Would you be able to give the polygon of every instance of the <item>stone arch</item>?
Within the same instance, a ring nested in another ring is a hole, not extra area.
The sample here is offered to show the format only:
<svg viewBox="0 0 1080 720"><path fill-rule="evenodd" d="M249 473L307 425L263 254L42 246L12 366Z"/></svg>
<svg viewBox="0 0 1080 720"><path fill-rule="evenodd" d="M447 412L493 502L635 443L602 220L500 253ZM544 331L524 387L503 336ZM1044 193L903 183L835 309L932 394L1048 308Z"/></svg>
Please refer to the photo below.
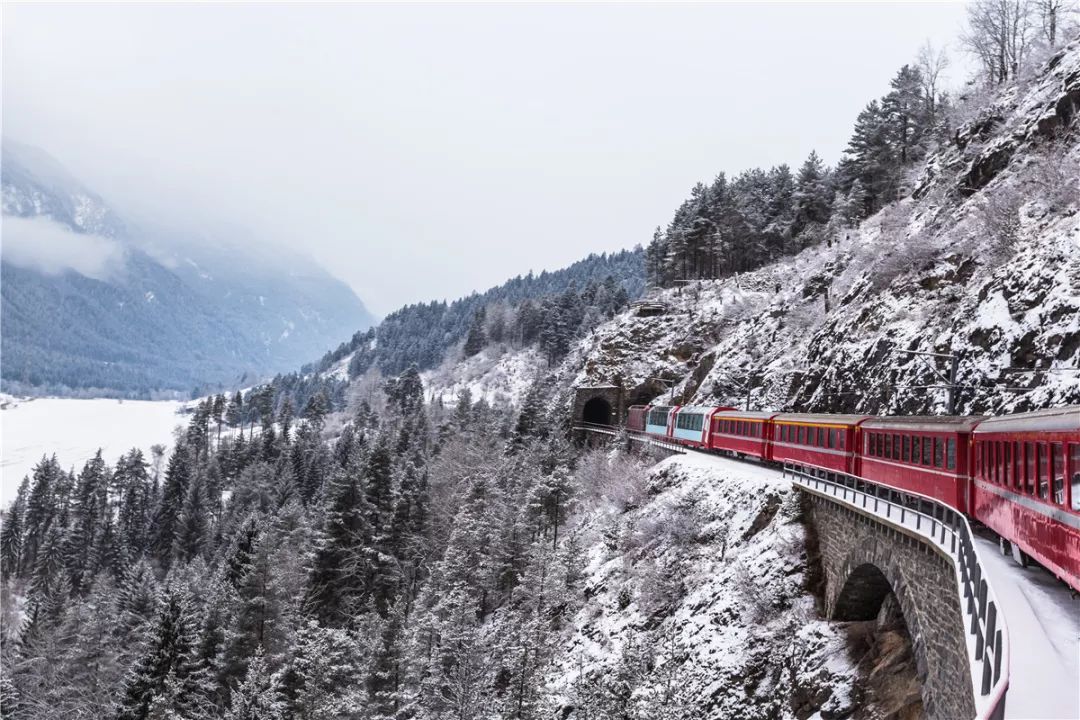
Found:
<svg viewBox="0 0 1080 720"><path fill-rule="evenodd" d="M605 425L615 425L620 423L624 412L623 391L621 387L608 385L586 386L576 388L573 410L573 418L575 423L593 423Z"/></svg>
<svg viewBox="0 0 1080 720"><path fill-rule="evenodd" d="M881 620L887 618L906 626L925 716L933 720L975 716L975 701L967 644L967 624L958 592L955 561L929 544L873 515L871 511L845 506L828 497L810 491L805 493L808 527L815 542L825 580L823 594L826 617L831 620L863 618L878 606ZM881 597L886 583L890 590Z"/></svg>
<svg viewBox="0 0 1080 720"><path fill-rule="evenodd" d="M892 597L910 636L923 703L929 717L936 717L935 700L928 692L928 651L916 599L900 564L896 562L888 545L879 539L864 539L848 553L835 578L829 578L827 597L827 614L830 620L845 621L871 620L877 617L883 606Z"/></svg>
<svg viewBox="0 0 1080 720"><path fill-rule="evenodd" d="M614 424L614 412L610 402L601 396L595 396L585 402L582 411L582 418L583 422L591 424L610 425Z"/></svg>
<svg viewBox="0 0 1080 720"><path fill-rule="evenodd" d="M833 620L862 621L874 619L878 615L887 596L892 590L892 585L879 568L871 563L865 563L853 569L838 594L833 607Z"/></svg>

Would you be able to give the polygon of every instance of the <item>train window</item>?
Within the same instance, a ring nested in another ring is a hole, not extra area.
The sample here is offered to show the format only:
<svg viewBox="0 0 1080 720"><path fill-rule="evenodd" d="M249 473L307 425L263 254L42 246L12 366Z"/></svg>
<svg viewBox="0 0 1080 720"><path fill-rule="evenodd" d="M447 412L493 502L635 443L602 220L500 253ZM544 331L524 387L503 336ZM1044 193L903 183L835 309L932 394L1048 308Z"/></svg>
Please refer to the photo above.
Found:
<svg viewBox="0 0 1080 720"><path fill-rule="evenodd" d="M932 465L932 439L929 437L923 436L922 441L922 464L928 466Z"/></svg>
<svg viewBox="0 0 1080 720"><path fill-rule="evenodd" d="M796 432L796 444L803 444L805 437L805 430L804 426L798 426Z"/></svg>
<svg viewBox="0 0 1080 720"><path fill-rule="evenodd" d="M867 454L871 456L876 456L877 444L877 437L876 433L867 433Z"/></svg>
<svg viewBox="0 0 1080 720"><path fill-rule="evenodd" d="M1080 443L1070 443L1071 486L1071 508L1075 511L1080 511Z"/></svg>
<svg viewBox="0 0 1080 720"><path fill-rule="evenodd" d="M897 434L892 434L892 453L891 457L895 460L899 460L901 455L901 447L900 436Z"/></svg>
<svg viewBox="0 0 1080 720"><path fill-rule="evenodd" d="M934 466L940 468L944 466L943 458L944 454L943 449L943 441L939 438L934 438Z"/></svg>
<svg viewBox="0 0 1080 720"><path fill-rule="evenodd" d="M998 480L1001 485L1008 487L1012 484L1012 443L1005 443L1002 449L1004 451L1003 462L1001 469L1001 478Z"/></svg>
<svg viewBox="0 0 1080 720"><path fill-rule="evenodd" d="M825 428L818 427L816 433L816 446L820 447L824 447L826 445L825 440Z"/></svg>
<svg viewBox="0 0 1080 720"><path fill-rule="evenodd" d="M827 436L827 447L831 449L835 447L836 441L836 429L829 429Z"/></svg>
<svg viewBox="0 0 1080 720"><path fill-rule="evenodd" d="M1025 445L1025 492L1030 495L1035 495L1035 479L1037 476L1036 468L1035 447L1034 443L1028 442Z"/></svg>
<svg viewBox="0 0 1080 720"><path fill-rule="evenodd" d="M1036 470L1038 479L1039 497L1044 500L1049 498L1049 477L1047 457L1047 445L1039 442L1036 446Z"/></svg>
<svg viewBox="0 0 1080 720"><path fill-rule="evenodd" d="M910 445L911 437L905 434L902 439L902 459L905 463L910 461Z"/></svg>
<svg viewBox="0 0 1080 720"><path fill-rule="evenodd" d="M955 438L948 438L946 444L946 468L953 471L956 467L956 442Z"/></svg>
<svg viewBox="0 0 1080 720"><path fill-rule="evenodd" d="M1064 460L1064 446L1060 443L1052 443L1049 460L1053 503L1061 505L1065 504L1064 489L1065 463Z"/></svg>
<svg viewBox="0 0 1080 720"><path fill-rule="evenodd" d="M845 439L846 433L842 430L837 430L837 447L842 450L845 449L846 440Z"/></svg>
<svg viewBox="0 0 1080 720"><path fill-rule="evenodd" d="M921 453L921 438L918 436L913 436L911 440L912 444L911 453L911 461L916 464L920 463Z"/></svg>
<svg viewBox="0 0 1080 720"><path fill-rule="evenodd" d="M884 440L882 457L887 458L891 457L891 436L888 434L883 434L883 440Z"/></svg>
<svg viewBox="0 0 1080 720"><path fill-rule="evenodd" d="M1019 445L1017 442L1006 442L1006 486L1013 488L1020 488L1022 484L1022 469Z"/></svg>

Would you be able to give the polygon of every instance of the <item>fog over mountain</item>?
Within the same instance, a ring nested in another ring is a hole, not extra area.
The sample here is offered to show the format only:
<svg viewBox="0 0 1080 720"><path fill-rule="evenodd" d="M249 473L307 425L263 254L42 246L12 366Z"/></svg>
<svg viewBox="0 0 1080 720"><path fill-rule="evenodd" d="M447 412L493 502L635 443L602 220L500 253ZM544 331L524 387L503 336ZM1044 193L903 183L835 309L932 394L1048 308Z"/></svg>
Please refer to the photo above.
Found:
<svg viewBox="0 0 1080 720"><path fill-rule="evenodd" d="M952 43L964 13L961 3L710 3L670 4L540 3L432 5L407 3L307 4L177 3L96 5L10 4L4 9L4 133L46 148L131 218L133 199L155 219L192 221L191 207L253 227L261 240L300 245L358 292L377 314L385 315L408 303L461 297L524 272L563 268L590 252L613 252L645 243L695 182L719 173L800 161L814 149L830 166L840 158L849 126L867 99L887 91L889 78L925 42ZM952 51L951 79L964 78L963 57Z"/></svg>
<svg viewBox="0 0 1080 720"><path fill-rule="evenodd" d="M356 330L370 325L373 319L352 290L301 253L263 243L252 233L193 214L188 223L127 217L65 170L61 163L42 150L4 138L3 151L3 379L6 390L15 392L141 396L234 384L290 368L311 357L313 348L329 348Z"/></svg>

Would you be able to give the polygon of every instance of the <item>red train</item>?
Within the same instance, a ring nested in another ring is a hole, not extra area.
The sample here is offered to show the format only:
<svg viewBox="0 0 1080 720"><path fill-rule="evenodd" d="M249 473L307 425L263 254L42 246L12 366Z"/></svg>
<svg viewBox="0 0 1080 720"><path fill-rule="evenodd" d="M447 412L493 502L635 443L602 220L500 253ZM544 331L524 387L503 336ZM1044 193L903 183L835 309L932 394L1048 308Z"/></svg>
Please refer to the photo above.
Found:
<svg viewBox="0 0 1080 720"><path fill-rule="evenodd" d="M1024 564L1033 558L1080 593L1080 405L1002 417L886 417L737 411L731 408L695 406L633 406L628 413L627 429L663 436L690 447L771 462L796 464L854 475L876 483L930 496L959 510L994 531L1001 538L1002 548Z"/></svg>

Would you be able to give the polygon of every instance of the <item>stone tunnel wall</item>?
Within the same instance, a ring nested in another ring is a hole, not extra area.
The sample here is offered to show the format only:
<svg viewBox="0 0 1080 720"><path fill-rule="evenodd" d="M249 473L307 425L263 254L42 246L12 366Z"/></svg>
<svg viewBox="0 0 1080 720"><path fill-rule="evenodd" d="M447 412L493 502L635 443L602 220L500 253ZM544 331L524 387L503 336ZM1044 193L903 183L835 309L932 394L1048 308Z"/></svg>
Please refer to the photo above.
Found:
<svg viewBox="0 0 1080 720"><path fill-rule="evenodd" d="M597 386L595 387L582 387L576 388L573 410L573 419L575 423L583 422L585 413L585 406L592 400L599 398L606 402L611 407L610 419L608 424L615 425L621 424L625 416L624 393L622 388L615 386Z"/></svg>
<svg viewBox="0 0 1080 720"><path fill-rule="evenodd" d="M851 619L859 604L880 599L880 588L874 588L876 573L854 572L865 564L874 565L888 581L900 607L912 639L925 712L929 719L953 720L976 716L965 634L966 626L958 594L957 577L953 561L916 537L881 524L870 516L807 492L807 521L813 524L818 538L822 569L826 580L825 599L827 617L838 620Z"/></svg>

